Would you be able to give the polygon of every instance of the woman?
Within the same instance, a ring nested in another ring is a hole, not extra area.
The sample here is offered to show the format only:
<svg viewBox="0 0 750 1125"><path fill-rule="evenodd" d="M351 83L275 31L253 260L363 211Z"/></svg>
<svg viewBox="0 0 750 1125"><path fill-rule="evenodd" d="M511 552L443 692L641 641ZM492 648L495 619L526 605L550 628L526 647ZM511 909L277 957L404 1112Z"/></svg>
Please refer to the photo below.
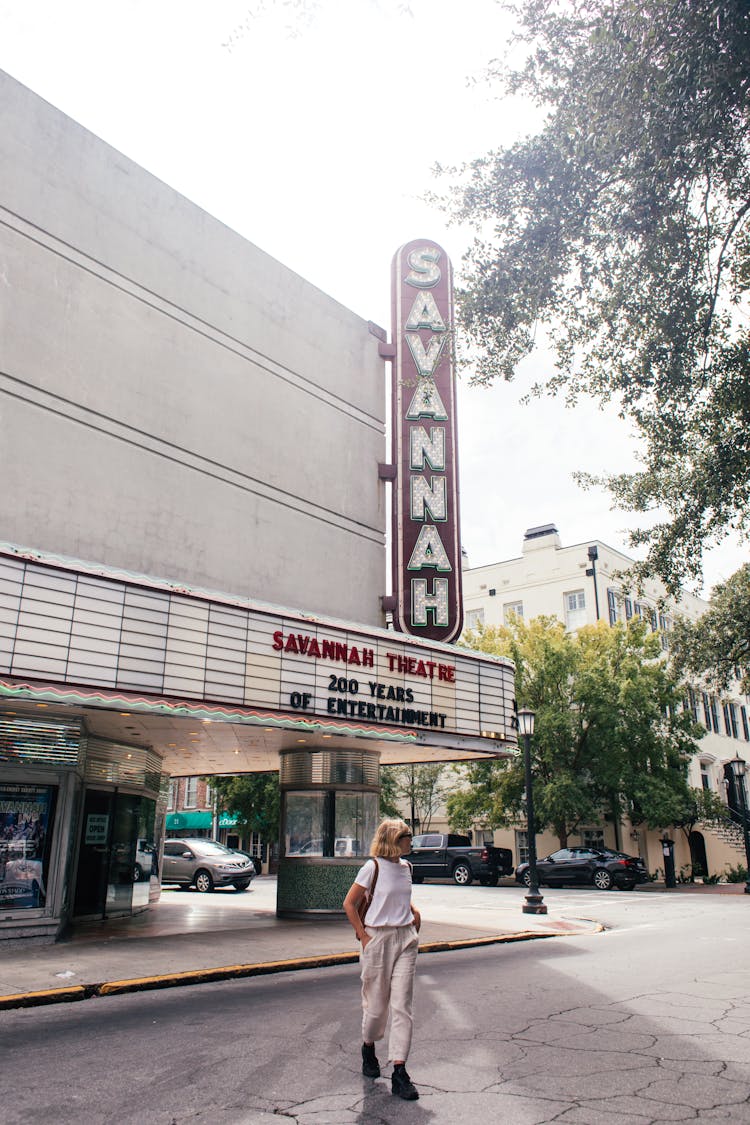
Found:
<svg viewBox="0 0 750 1125"><path fill-rule="evenodd" d="M375 1078L380 1076L380 1067L375 1052L375 1041L383 1038L390 1009L391 1023L388 1058L393 1062L392 1093L406 1100L416 1100L419 1096L405 1068L412 1037L412 997L421 917L411 900L411 866L403 857L410 852L412 835L406 823L399 819L384 819L378 827L370 848L371 857L360 870L344 901L344 909L362 945L361 967L363 1021L362 1070L364 1075ZM358 908L366 899L374 882L372 896L363 925Z"/></svg>

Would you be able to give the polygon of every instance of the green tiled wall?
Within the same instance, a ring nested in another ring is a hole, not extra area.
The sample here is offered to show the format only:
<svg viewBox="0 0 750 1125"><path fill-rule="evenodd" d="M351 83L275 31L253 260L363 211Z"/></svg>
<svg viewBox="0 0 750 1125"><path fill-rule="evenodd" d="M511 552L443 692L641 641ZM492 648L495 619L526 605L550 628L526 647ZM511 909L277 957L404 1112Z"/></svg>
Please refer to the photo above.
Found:
<svg viewBox="0 0 750 1125"><path fill-rule="evenodd" d="M318 863L285 859L279 863L277 894L277 914L329 913L343 915L342 902L360 868L368 857L361 857L348 862L322 860Z"/></svg>

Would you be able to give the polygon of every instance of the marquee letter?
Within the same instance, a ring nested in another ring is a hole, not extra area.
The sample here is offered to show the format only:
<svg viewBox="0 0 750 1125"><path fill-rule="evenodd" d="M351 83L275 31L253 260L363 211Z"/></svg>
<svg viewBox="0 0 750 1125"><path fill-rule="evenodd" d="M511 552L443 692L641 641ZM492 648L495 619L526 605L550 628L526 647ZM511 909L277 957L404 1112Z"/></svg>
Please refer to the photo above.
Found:
<svg viewBox="0 0 750 1125"><path fill-rule="evenodd" d="M448 572L453 570L437 529L432 525L425 525L421 528L408 565L408 570L420 570L426 567L433 567L439 571Z"/></svg>
<svg viewBox="0 0 750 1125"><path fill-rule="evenodd" d="M423 470L426 462L434 471L444 471L446 467L445 440L445 429L441 427L431 427L429 439L425 427L421 426L410 427L410 468L414 470Z"/></svg>
<svg viewBox="0 0 750 1125"><path fill-rule="evenodd" d="M445 421L448 416L433 379L420 379L406 414L407 420L414 420L422 416L432 417L436 420Z"/></svg>
<svg viewBox="0 0 750 1125"><path fill-rule="evenodd" d="M447 519L447 502L446 477L432 477L430 486L423 475L410 477L411 493L411 519L425 521L425 508L429 513L432 519L440 523Z"/></svg>
<svg viewBox="0 0 750 1125"><path fill-rule="evenodd" d="M417 368L418 376L422 378L431 377L436 368L448 336L432 336L426 350L419 335L410 331L404 335Z"/></svg>
<svg viewBox="0 0 750 1125"><path fill-rule="evenodd" d="M433 624L440 626L448 625L448 579L436 577L433 582L433 594L427 594L427 579L411 579L412 611L412 625L420 627L426 626L428 612L433 613Z"/></svg>
<svg viewBox="0 0 750 1125"><path fill-rule="evenodd" d="M425 292L417 295L415 299L405 325L405 331L415 331L421 329L429 329L434 332L446 332L445 322L440 314L432 292Z"/></svg>
<svg viewBox="0 0 750 1125"><path fill-rule="evenodd" d="M413 250L409 253L407 261L411 268L404 280L409 285L420 288L430 288L436 285L441 279L441 272L437 264L440 257L440 251L435 247L426 246Z"/></svg>

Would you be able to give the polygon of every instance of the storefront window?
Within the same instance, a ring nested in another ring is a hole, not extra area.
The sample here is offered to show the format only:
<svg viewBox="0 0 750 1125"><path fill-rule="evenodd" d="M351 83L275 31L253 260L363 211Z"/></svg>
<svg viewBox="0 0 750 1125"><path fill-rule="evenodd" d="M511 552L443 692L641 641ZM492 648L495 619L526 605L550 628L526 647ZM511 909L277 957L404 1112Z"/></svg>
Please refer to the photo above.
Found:
<svg viewBox="0 0 750 1125"><path fill-rule="evenodd" d="M378 823L378 793L350 793L340 792L335 794L335 817L334 856L357 856L369 854L369 847Z"/></svg>
<svg viewBox="0 0 750 1125"><path fill-rule="evenodd" d="M325 820L326 793L287 793L286 798L286 812L284 829L286 854L296 856L324 856Z"/></svg>
<svg viewBox="0 0 750 1125"><path fill-rule="evenodd" d="M363 792L327 792L286 793L285 848L287 856L344 857L367 855L378 821L378 794Z"/></svg>
<svg viewBox="0 0 750 1125"><path fill-rule="evenodd" d="M50 846L57 788L53 786L43 786L3 783L0 787L0 907L7 909L42 908L46 901Z"/></svg>

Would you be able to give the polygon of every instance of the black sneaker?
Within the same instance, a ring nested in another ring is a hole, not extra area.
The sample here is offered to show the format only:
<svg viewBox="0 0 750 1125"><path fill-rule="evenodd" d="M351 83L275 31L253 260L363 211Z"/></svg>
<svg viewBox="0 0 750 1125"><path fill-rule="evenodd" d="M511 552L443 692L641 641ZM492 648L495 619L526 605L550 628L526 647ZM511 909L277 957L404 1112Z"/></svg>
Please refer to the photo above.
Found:
<svg viewBox="0 0 750 1125"><path fill-rule="evenodd" d="M374 1044L362 1044L362 1072L364 1076L372 1078L379 1078L381 1073L379 1063L376 1056Z"/></svg>
<svg viewBox="0 0 750 1125"><path fill-rule="evenodd" d="M392 1094L400 1097L405 1100L418 1100L419 1094L416 1088L413 1084L406 1070L404 1065L399 1065L394 1068L391 1079L392 1085Z"/></svg>

